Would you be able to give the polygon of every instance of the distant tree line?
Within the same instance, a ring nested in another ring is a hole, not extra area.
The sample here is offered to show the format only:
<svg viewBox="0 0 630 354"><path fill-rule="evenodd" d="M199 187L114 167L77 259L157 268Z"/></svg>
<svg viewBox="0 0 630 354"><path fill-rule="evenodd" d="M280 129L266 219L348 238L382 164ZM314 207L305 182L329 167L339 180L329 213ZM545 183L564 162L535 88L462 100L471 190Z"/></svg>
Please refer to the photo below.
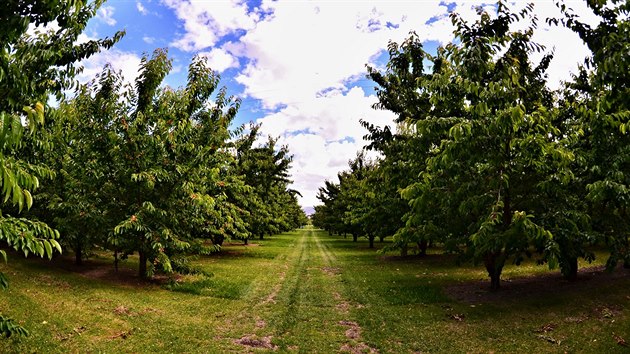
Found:
<svg viewBox="0 0 630 354"><path fill-rule="evenodd" d="M393 237L386 250L398 250L405 256L411 244L424 254L429 244L440 244L444 250L485 265L494 290L499 289L501 271L507 262L518 264L526 257L537 255L538 261L559 268L567 279L576 279L579 259L594 260L593 245L604 245L609 251L608 268L612 270L619 262L630 268L630 64L630 5L625 1L587 1L588 6L599 19L597 26L591 27L562 3L558 5L563 15L561 19L545 19L549 24L566 27L576 32L592 52L569 81L553 92L548 88L546 71L554 55L531 40L538 23L531 3L518 13L512 13L502 1L497 4L495 16L479 9L477 21L470 23L451 13L455 39L432 53L427 52L414 32L402 43L389 42L389 61L384 72L368 66L368 76L375 82L379 102L373 107L396 113L396 127L379 127L363 122L369 143L364 149L378 152L379 158L368 160L363 153L349 163L349 169L338 174L338 181L328 181L318 191L321 202L312 218L315 226L336 233L367 237L372 248L374 238ZM523 30L512 30L516 23L528 25ZM543 54L537 64L530 58L537 53Z"/></svg>

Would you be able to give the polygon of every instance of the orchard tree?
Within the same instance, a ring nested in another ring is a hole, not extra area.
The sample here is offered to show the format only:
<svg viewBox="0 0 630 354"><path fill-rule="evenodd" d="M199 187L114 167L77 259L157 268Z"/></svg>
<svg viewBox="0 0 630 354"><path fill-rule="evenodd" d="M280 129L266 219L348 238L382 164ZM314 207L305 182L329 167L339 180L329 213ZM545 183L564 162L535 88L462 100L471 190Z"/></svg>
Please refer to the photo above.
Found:
<svg viewBox="0 0 630 354"><path fill-rule="evenodd" d="M244 201L238 204L248 211L247 220L252 236L261 239L266 235L271 235L295 228L291 218L294 217L299 206L295 197L297 192L291 191L288 187L291 182L289 178L289 170L292 159L286 146L277 147L277 140L269 136L264 144L255 147L261 125L251 125L248 134L244 135L237 144L237 173L243 176L245 184L251 188ZM247 243L249 237L245 237L243 242Z"/></svg>
<svg viewBox="0 0 630 354"><path fill-rule="evenodd" d="M117 99L123 81L120 75L107 66L91 83L82 87L70 105L62 104L57 119L47 123L43 131L56 148L44 154L40 154L39 159L58 173L36 196L40 204L31 211L34 215L60 231L62 248L73 250L75 257L75 264L80 265L94 245L106 247L109 234L119 216L111 215L114 206L105 206L107 196L113 193L115 186L111 181L113 169L110 163L115 157L111 155L116 133L110 117L124 116L126 108L122 101Z"/></svg>
<svg viewBox="0 0 630 354"><path fill-rule="evenodd" d="M326 180L323 187L319 187L317 197L323 204L315 207L315 214L313 218L315 226L325 230L331 235L334 233L340 233L344 230L343 223L340 217L346 211L341 211L341 206L337 199L340 191L339 188L339 184Z"/></svg>
<svg viewBox="0 0 630 354"><path fill-rule="evenodd" d="M375 203L370 210L372 216L365 218L381 241L386 237L393 236L393 242L385 247L382 251L399 250L403 256L407 255L409 243L416 243L420 254L425 254L431 233L425 232L419 232L420 228L410 219L411 211L408 201L404 200L400 194L401 190L413 183L415 178L424 167L424 158L428 149L426 143L427 139L411 133L402 122L398 124L398 129L394 133L389 126L381 128L362 121L362 125L370 132L363 138L371 142L364 149L378 151L381 157L377 160L374 171L368 178L369 184L373 185L372 189L376 195L374 199ZM390 80L395 81L394 74L390 73L390 77L385 81L380 73L373 71L369 74L384 85L376 89L384 97L388 95L394 95L399 88L388 87L386 82ZM436 216L433 210L427 210L426 217ZM416 91L408 86L407 90Z"/></svg>
<svg viewBox="0 0 630 354"><path fill-rule="evenodd" d="M227 96L225 89L220 89L212 103L211 99L220 79L206 64L205 58L195 57L189 67L187 87L177 90L158 88L171 66L164 51L157 50L151 59L145 57L142 62L142 71L137 81L128 117L117 118L115 122L122 141L115 149L114 168L118 169L115 177L118 188L117 198L124 207L125 215L113 229L113 243L123 246L124 254L137 251L139 256L139 276L151 276L155 268L168 272L172 271L171 257L190 248L193 237L200 229L209 235L226 227L221 224L207 224L207 220L222 222L223 216L234 208L231 203L228 210L216 207L229 204L224 190L232 186L223 179L222 169L227 168L233 158L229 151L228 141L231 136L229 127L238 110L239 101Z"/></svg>
<svg viewBox="0 0 630 354"><path fill-rule="evenodd" d="M339 201L345 205L345 212L341 218L342 222L348 226L355 242L358 236L363 235L368 238L370 248L374 248L374 239L376 236L376 230L373 223L368 223L366 219L374 216L374 211L373 207L376 203L376 194L374 188L379 188L369 181L370 175L374 173L374 164L366 158L364 153L359 153L355 159L349 161L349 165L350 169L339 174L340 183L340 192Z"/></svg>
<svg viewBox="0 0 630 354"><path fill-rule="evenodd" d="M238 110L239 102L226 94L226 89L217 89L220 78L206 65L205 58L195 57L189 67L187 86L177 90L159 87L172 66L164 50L156 50L150 58L146 56L142 59L140 73L134 87L123 85L121 77L107 67L96 81L83 87L65 109L77 116L68 122L79 132L66 154L85 160L94 165L94 169L82 176L79 170L67 173L78 180L68 187L74 189L51 198L64 212L62 224L74 229L71 234L82 236L81 223L74 223L73 219L95 218L106 221L102 225L108 227L107 238L102 245L114 251L116 259L137 252L139 256L139 276L149 277L156 271L173 272L173 260L195 248L203 252L203 239L241 232L244 227L237 207L228 200L228 194L238 193L244 185L229 174L234 163L234 155L230 152L232 132L228 129ZM85 208L66 208L77 198L94 204L85 204Z"/></svg>
<svg viewBox="0 0 630 354"><path fill-rule="evenodd" d="M319 188L317 198L325 204L316 208L315 222L326 230L331 234L334 232L340 234L351 234L353 238L353 242L357 242L359 236L365 235L370 237L366 231L366 227L363 223L363 216L364 212L373 202L374 194L363 195L367 187L364 180L367 177L369 169L364 154L360 153L355 159L348 161L349 169L341 172L337 176L340 183L336 183L329 181L325 181L325 186ZM370 234L374 237L374 233Z"/></svg>
<svg viewBox="0 0 630 354"><path fill-rule="evenodd" d="M528 5L518 14L511 13L503 3L498 2L496 18L479 9L479 19L471 25L455 14L450 15L455 28L455 41L438 50L431 76L422 82L421 92L427 93L430 106L419 115L406 120L414 125L417 134L428 135L440 130L444 138L434 141L426 167L419 181L409 186L403 195L410 200L413 210L425 216L426 196L435 193L445 198L436 202L445 207L437 208L436 212L446 212L457 227L448 231L459 238L465 252L478 261L482 261L491 279L491 290L500 288L500 276L505 263L511 258L517 264L530 253L531 247L545 254L551 266L555 266L555 257L558 246L549 230L540 223L539 215L534 215L535 191L544 182L554 178L566 183L571 177L569 166L574 156L562 143L552 137L558 136L556 129L552 124L551 113L553 100L545 85L545 71L551 59L551 55L545 55L539 64L534 66L529 56L543 49L531 41L537 19L531 14L533 5ZM511 31L510 26L519 19L528 19L531 26L519 31ZM547 168L550 164L555 172L550 175Z"/></svg>
<svg viewBox="0 0 630 354"><path fill-rule="evenodd" d="M39 187L41 178L48 179L54 175L54 171L47 167L33 163L23 153L24 139L33 134L44 122L45 103L50 94L61 95L62 90L72 86L76 63L102 49L111 47L123 34L119 32L111 39L89 41L80 45L74 44L102 2L96 1L89 4L84 1L59 1L51 2L10 0L4 3L0 19L3 25L0 31L0 124L3 128L0 137L0 167L2 175L3 209L0 218L0 238L11 247L27 255L32 253L42 257L52 257L53 248L62 251L56 240L58 233L42 222L15 216L33 205L32 191ZM0 332L7 337L14 334L27 335L27 331L6 317L0 316ZM0 287L6 289L8 285L5 275L0 272ZM35 139L34 143L44 147L47 142ZM52 23L57 23L57 29L45 29ZM0 250L0 255L6 260L6 253Z"/></svg>
<svg viewBox="0 0 630 354"><path fill-rule="evenodd" d="M587 5L599 19L599 23L594 27L584 22L565 5L559 5L565 16L561 21L564 25L576 32L592 52L591 56L585 60L585 64L569 85L570 91L567 100L567 109L579 122L584 134L583 143L578 146L578 152L583 155L588 168L583 175L593 230L599 233L610 248L610 256L607 263L609 269L614 268L621 261L626 267L630 267L630 101L630 74L627 69L630 65L630 19L630 4L622 1L588 1Z"/></svg>
<svg viewBox="0 0 630 354"><path fill-rule="evenodd" d="M396 114L396 130L386 127L381 130L366 123L362 124L370 132L364 137L371 143L365 148L380 152L383 157L379 164L386 185L399 193L410 185L420 188L416 183L419 174L425 170L426 166L425 162L437 145L448 136L448 129L451 124L448 119L424 120L431 116L447 116L461 114L461 108L457 105L452 105L446 100L431 99L431 91L427 89L430 85L437 85L432 81L445 70L445 52L443 48L438 50L437 56L433 56L425 51L417 34L412 32L409 37L401 43L390 42L388 46L389 60L383 72L368 66L368 75L377 85L376 90L379 101L372 108L388 110ZM459 234L462 223L453 223L453 210L457 210L457 205L449 205L451 191L445 187L435 188L428 194L418 190L413 201L408 201L401 197L389 197L396 207L387 208L393 225L397 225L394 232L393 243L384 250L400 249L401 255L407 255L409 243L417 243L421 254L426 252L426 247L431 240L443 242L452 249L451 235ZM450 96L453 102L461 101L463 94L456 85L440 85L442 95ZM421 133L417 130L415 123L422 120L427 126Z"/></svg>

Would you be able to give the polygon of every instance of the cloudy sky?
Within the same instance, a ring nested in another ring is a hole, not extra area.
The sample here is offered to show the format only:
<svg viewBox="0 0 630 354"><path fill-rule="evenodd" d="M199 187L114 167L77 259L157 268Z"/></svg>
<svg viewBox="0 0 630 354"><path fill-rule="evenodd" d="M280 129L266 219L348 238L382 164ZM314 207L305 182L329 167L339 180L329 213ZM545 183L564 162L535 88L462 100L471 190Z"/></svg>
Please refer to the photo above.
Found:
<svg viewBox="0 0 630 354"><path fill-rule="evenodd" d="M430 51L452 39L452 28L447 14L454 11L471 20L476 19L474 7L483 6L492 9L492 4L475 1L444 2L428 0L361 1L357 0L254 0L108 0L89 25L85 38L100 38L113 35L117 30L126 30L126 36L113 49L91 58L86 62L82 80L91 79L107 62L122 71L127 81L135 79L142 53L150 53L156 48L167 48L173 61L173 70L166 80L168 85L176 88L185 84L187 66L193 55L207 55L211 67L222 75L221 85L227 86L229 93L240 97L243 103L236 123L241 124L251 121L262 123L262 131L280 138L280 143L288 146L294 157L292 172L294 187L304 195L300 202L303 207L317 205L316 192L326 179L333 179L365 144L361 137L366 133L359 125L360 118L381 126L391 124L393 117L389 112L372 110L371 105L376 102L372 81L366 78L366 64L382 68L387 60L386 47L390 40L400 42L415 30ZM549 74L551 86L556 86L573 71L588 53L575 34L565 29L545 26L544 18L559 15L551 0L534 1L540 24L535 40L556 53ZM564 0L579 14L589 17L582 0ZM519 1L509 6L515 11L525 2Z"/></svg>

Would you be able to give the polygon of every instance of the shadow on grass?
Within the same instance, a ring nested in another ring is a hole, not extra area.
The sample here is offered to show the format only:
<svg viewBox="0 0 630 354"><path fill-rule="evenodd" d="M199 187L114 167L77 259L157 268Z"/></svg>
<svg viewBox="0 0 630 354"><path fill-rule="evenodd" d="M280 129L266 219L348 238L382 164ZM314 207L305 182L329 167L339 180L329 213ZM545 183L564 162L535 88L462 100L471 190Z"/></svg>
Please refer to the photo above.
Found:
<svg viewBox="0 0 630 354"><path fill-rule="evenodd" d="M445 287L445 292L447 296L457 301L465 303L487 303L504 304L522 303L537 304L552 303L578 297L584 297L587 293L589 297L596 297L604 293L626 292L630 282L630 270L619 267L611 273L605 270L603 266L594 266L580 269L577 280L570 282L566 280L558 273L553 273L514 278L502 278L501 290L495 292L489 291L489 281L467 281Z"/></svg>

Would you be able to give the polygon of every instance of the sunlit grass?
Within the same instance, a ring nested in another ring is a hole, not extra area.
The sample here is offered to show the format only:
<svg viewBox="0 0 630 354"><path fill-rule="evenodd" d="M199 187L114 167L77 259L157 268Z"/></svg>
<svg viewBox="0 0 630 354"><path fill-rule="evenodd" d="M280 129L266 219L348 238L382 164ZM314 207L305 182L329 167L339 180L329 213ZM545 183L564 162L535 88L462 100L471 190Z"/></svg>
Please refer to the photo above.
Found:
<svg viewBox="0 0 630 354"><path fill-rule="evenodd" d="M120 274L113 274L111 260L104 254L89 261L87 271L69 267L67 261L22 260L16 255L10 255L9 263L0 267L10 278L10 289L0 296L0 312L16 319L32 333L28 338L0 340L0 352L64 352L214 352L287 351L327 353L340 351L421 352L623 352L626 348L617 343L620 338L630 341L630 321L628 313L630 279L627 275L600 279L596 276L581 279L575 284L564 282L557 272L530 259L519 266L507 265L504 271L504 290L495 295L488 292L487 276L482 266L456 265L454 256L441 255L439 249L432 249L427 257L380 255L367 248L367 239L357 242L317 231L303 230L272 237L249 246L228 245L221 254L200 257L192 263L203 272L154 283L143 283L135 277L136 259L132 257L122 264ZM598 251L596 266L604 262L606 254ZM524 276L537 280L531 286L523 282ZM453 289L464 293L465 299L457 300Z"/></svg>

